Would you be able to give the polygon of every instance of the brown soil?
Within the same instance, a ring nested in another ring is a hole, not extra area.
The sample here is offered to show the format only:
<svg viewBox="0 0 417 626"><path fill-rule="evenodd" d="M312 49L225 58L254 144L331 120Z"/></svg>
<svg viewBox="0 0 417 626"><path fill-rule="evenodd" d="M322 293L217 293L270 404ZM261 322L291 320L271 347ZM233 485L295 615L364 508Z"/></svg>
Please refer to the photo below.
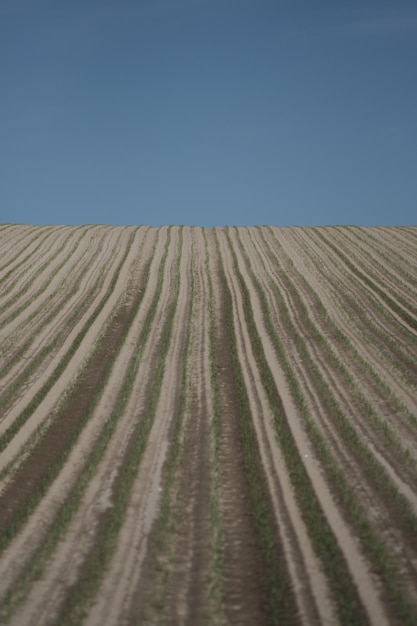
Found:
<svg viewBox="0 0 417 626"><path fill-rule="evenodd" d="M158 588L163 608L163 621L167 624L204 624L209 622L209 608L210 508L211 473L210 460L210 433L209 424L212 413L210 389L207 292L208 286L204 267L205 257L203 257L204 243L202 232L198 231L192 234L194 248L192 266L194 281L194 297L191 303L194 320L190 342L190 361L185 388L183 428L179 441L181 461L174 475L169 476L171 487L171 505L173 512L173 526L176 530L175 536L162 542L158 535L150 537L149 556L145 563L137 596L131 606L130 615L132 620L136 617L139 622L149 623L161 621L158 610L149 611L149 606L155 606L156 588ZM169 551L168 580L163 582L157 571L158 567L167 563L167 551Z"/></svg>
<svg viewBox="0 0 417 626"><path fill-rule="evenodd" d="M125 616L125 623L170 624L198 625L209 623L208 601L210 536L210 496L209 421L211 413L210 404L210 384L208 364L207 307L204 294L207 286L202 260L194 255L191 269L194 275L194 297L191 304L195 321L190 342L190 365L186 374L183 425L179 439L180 466L176 466L176 459L172 457L169 466L164 468L163 483L169 480L172 517L171 532L162 536L158 528L149 537L148 548L137 587ZM202 236L199 231L193 238L193 245L202 251L203 245ZM174 436L175 419L171 429L171 437Z"/></svg>
<svg viewBox="0 0 417 626"><path fill-rule="evenodd" d="M108 377L111 366L131 318L136 302L129 306L120 306L109 327L105 330L102 341L85 368L82 377L73 388L62 409L51 424L39 443L32 451L26 462L18 470L0 496L0 508L2 512L0 520L0 534L7 537L11 534L19 519L31 513L33 493L36 487L43 491L42 485L56 472L55 468L59 466L66 457L70 447L77 438L82 425L91 413L95 400L96 391Z"/></svg>
<svg viewBox="0 0 417 626"><path fill-rule="evenodd" d="M3 342L2 363L11 365L0 381L0 392L18 379L20 348L29 362L59 331L72 311L79 313L68 332L10 400L9 410L0 417L0 437L29 404L107 291L117 266L125 258L108 303L52 388L1 454L0 535L8 545L0 555L0 607L11 626L56 626L80 597L83 603L77 615L85 626L141 623L149 625L260 624L281 623L308 626L341 623L336 597L329 591L332 574L313 541L303 510L309 504L298 500L277 433L264 375L255 352L255 338L273 378L274 392L301 462L342 558L361 624L410 626L417 615L417 405L415 401L417 342L413 324L417 258L415 229L215 229L143 229L100 229L100 255L93 256L86 241L97 243L98 237L85 238L75 254L68 253L84 229L0 228L5 253L0 262L0 277L8 295L0 303L11 322L1 330ZM138 369L115 432L60 542L39 566L38 578L20 588L20 578L79 474L119 396L157 288L158 272L169 235L170 241L160 297ZM153 401L156 410L122 523L94 592L88 585L89 559L100 545L100 534L121 483L121 469ZM365 539L306 428L305 415L313 422L388 557L409 606L402 609ZM351 423L384 479L401 493L411 513L405 514L397 497L391 499L339 426L336 409ZM154 377L161 359L161 337L178 277L179 293L166 354L160 396L152 398ZM266 522L273 528L272 562L262 541L250 471L256 478ZM219 570L213 571L213 504L216 478L221 536ZM276 352L263 306L282 342L286 366ZM292 393L284 368L289 367L296 377L303 404ZM278 562L283 582L272 600L270 584ZM20 298L19 289L28 284L30 263L34 275L47 259L51 260ZM58 263L65 264L40 297L34 297ZM84 285L66 300L59 279L74 287L78 278ZM348 384L339 365L329 363L327 345L354 381ZM254 331L246 323L243 284L249 298ZM374 416L392 430L400 445L390 443ZM214 452L214 411L219 413L219 448ZM106 268L93 298L87 295L102 266ZM247 435L253 443L251 470L244 452ZM57 311L47 328L42 326L42 310ZM1 608L10 590L21 603ZM211 339L217 376L212 378ZM182 237L179 274L175 266ZM393 266L383 272L391 253ZM21 309L18 318L11 320L12 311ZM188 369L182 368L188 348ZM143 280L150 261L149 281ZM216 378L220 396L214 396Z"/></svg>

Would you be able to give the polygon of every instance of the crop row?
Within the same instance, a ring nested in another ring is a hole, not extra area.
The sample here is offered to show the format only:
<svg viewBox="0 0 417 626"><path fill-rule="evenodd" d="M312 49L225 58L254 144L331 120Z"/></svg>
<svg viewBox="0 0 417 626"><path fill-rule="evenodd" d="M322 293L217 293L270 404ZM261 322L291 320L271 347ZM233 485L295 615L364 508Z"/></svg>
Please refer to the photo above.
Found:
<svg viewBox="0 0 417 626"><path fill-rule="evenodd" d="M417 321L414 299L417 258L415 229L299 228L155 228L67 227L33 228L4 225L0 230L5 255L0 259L1 311L0 450L0 620L8 624L116 624L142 623L227 624L415 624L417 620L417 407L416 403Z"/></svg>
<svg viewBox="0 0 417 626"><path fill-rule="evenodd" d="M394 565L396 546L391 550L384 545L386 537L374 528L373 520L367 517L365 504L356 495L356 486L348 486L352 475L343 470L356 458L355 473L362 472L360 481L371 481L371 490L381 491L381 501L396 522L398 532L403 532L402 542L410 548L415 542L416 522L412 489L416 457L398 441L392 425L381 419L358 385L352 385L348 370L332 356L332 352L324 337L317 332L297 289L292 286L293 277L288 274L288 268L281 272L278 284L271 280L267 291L262 287L261 280L266 284L266 278L271 272L271 266L252 271L247 242L244 247L239 241L239 230L230 246L235 258L235 270L240 279L240 292L246 295L247 308L245 314L252 342L256 342L256 326L250 317L250 296L237 264L237 251L241 254L257 292L266 329L285 368L288 380L316 452L327 472L329 482L350 525L354 524L354 532L362 539L364 552L372 556L374 569L378 568L404 623L412 623L415 617L410 598L398 592L397 584L399 575ZM398 491L398 478L389 463L381 464L382 454L377 455L374 446L370 445L372 429L379 429L389 442L396 444L398 469L405 459L411 466L408 490ZM371 417L374 422L366 436L351 424L351 417L343 410L347 402L356 403L357 424ZM328 448L329 427L333 432L337 429L345 458L342 466ZM273 380L262 355L262 349L258 345L259 366L263 372L266 387L273 390ZM315 404L316 418L311 415L306 393L312 396L312 389L320 405ZM326 435L316 422L321 413L333 418L327 421ZM296 360L302 363L302 367L295 369L291 361L295 356L288 353L288 346L293 343ZM337 381L344 393L339 401L332 390ZM312 495L301 499L309 509L317 510L317 506L312 504ZM320 557L325 559L324 542L317 541L316 548L320 548ZM322 355L316 350L311 357L309 345L319 344ZM327 379L332 368L337 368L331 387ZM274 326L278 322L280 328L280 335L285 337L285 345L281 342ZM279 319L273 320L270 313L279 305ZM347 599L347 593L340 585L341 603ZM333 575L330 584L338 585L333 566ZM286 304L283 293L291 304L291 316ZM287 451L291 449L291 444L287 442L282 446ZM310 519L309 529L312 533L315 523ZM268 291L273 294L273 300L266 298ZM301 383L301 377L305 379L306 390ZM411 423L415 423L415 415L410 415ZM346 390L353 396L347 401ZM329 560L329 567L334 562L332 556ZM279 258L272 253L276 264ZM295 449L291 456L298 457ZM339 607L341 618L344 609ZM407 565L412 568L412 558ZM352 618L346 614L347 623ZM268 251L271 258L271 246Z"/></svg>

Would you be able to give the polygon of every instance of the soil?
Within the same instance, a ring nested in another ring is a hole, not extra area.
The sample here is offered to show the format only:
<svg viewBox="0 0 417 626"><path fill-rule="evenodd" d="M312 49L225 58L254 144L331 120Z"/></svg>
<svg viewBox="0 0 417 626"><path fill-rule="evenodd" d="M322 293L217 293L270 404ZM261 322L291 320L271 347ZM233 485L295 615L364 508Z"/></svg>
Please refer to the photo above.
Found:
<svg viewBox="0 0 417 626"><path fill-rule="evenodd" d="M150 625L265 624L277 623L311 625L342 623L338 597L302 512L309 503L299 501L276 431L269 393L253 347L257 344L273 377L275 398L345 566L347 587L352 588L358 624L413 624L417 618L417 388L416 229L266 228L227 229L102 227L52 228L1 227L0 283L5 293L1 298L0 404L0 441L4 442L0 460L0 618L15 626L64 624L76 620L89 626L138 623ZM100 550L101 533L123 484L120 477L134 442L152 410L154 414L121 523L94 585L88 580L89 564ZM306 415L312 420L386 554L398 585L391 587L306 429ZM124 408L91 479L48 558L35 556L48 538L53 521L82 474L110 416L122 401ZM353 428L383 480L379 480L340 428L337 410ZM177 284L179 289L164 362L161 389L154 398L154 379L161 367L162 339ZM253 476L274 538L268 553L263 542L252 483ZM107 293L107 300L79 346L73 343ZM276 352L263 305L283 345L286 367ZM138 352L137 373L126 398L121 397L124 382ZM289 367L298 381L302 403L292 393L284 368ZM162 288L146 339L142 339L157 289ZM248 295L255 330L248 330L243 287ZM218 506L220 542L215 548L213 509ZM25 581L32 558L38 559L37 575ZM271 596L271 582L279 570L283 583ZM383 483L390 484L402 497L387 498ZM3 438L18 419L22 424L10 441ZM252 443L250 471L245 453L247 432ZM55 380L53 374L66 353L71 355ZM20 387L18 383L25 366L32 369ZM47 344L54 348L40 359ZM215 440L215 414L220 420ZM41 396L48 379L51 388ZM166 251L164 272L159 271Z"/></svg>

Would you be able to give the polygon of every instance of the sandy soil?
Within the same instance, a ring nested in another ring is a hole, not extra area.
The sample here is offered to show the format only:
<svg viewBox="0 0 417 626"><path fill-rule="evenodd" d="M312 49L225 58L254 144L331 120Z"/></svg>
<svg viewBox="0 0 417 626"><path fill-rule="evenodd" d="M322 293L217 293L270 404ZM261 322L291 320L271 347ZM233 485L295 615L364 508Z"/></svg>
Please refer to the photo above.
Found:
<svg viewBox="0 0 417 626"><path fill-rule="evenodd" d="M12 440L2 455L0 462L0 469L4 468L16 455L42 421L48 416L78 374L84 362L93 348L108 319L113 315L114 311L123 295L124 282L120 280L117 285L118 289L113 290L109 298L94 323L89 329L81 344L65 370L65 375L58 379L44 399L36 408L31 415L31 419L25 422L23 427L19 431L19 437ZM99 305L110 286L114 270L125 254L124 246L122 245L114 256L112 270L108 272L105 280L99 292L82 318L78 321L67 335L59 350L43 372L23 394L17 394L17 401L10 412L3 416L0 427L2 433L18 418L39 392L48 379L52 376L62 358L71 348L78 334L84 327L89 316L97 305ZM122 269L122 278L128 276L130 264L135 256L135 249L131 247L130 254ZM126 247L130 232L126 231L124 239Z"/></svg>
<svg viewBox="0 0 417 626"><path fill-rule="evenodd" d="M103 415L112 407L112 398L117 391L119 385L120 373L117 360L114 366L115 375L110 378L101 402L91 417L74 449L68 459L60 475L60 481L54 482L46 497L40 504L38 508L38 515L32 517L18 538L21 545L20 552L29 557L47 533L48 526L79 475L93 443L102 427L103 421ZM78 411L77 406L89 385L89 372L94 366L89 368L87 363L87 368L80 380L76 382L72 390L71 401L66 408L66 412L74 415ZM25 564L19 558L19 551L10 550L5 552L3 574L5 581L19 575L20 569ZM103 318L97 318L96 334L102 332L105 325L106 315L114 316L112 309L118 306L123 299L124 293L122 287L123 283L120 283L120 287L109 300L109 310L102 310ZM153 243L146 238L143 248L144 258L151 253ZM77 355L75 355L75 369L80 368L86 359L86 352L81 352L78 356L81 360L77 362ZM142 237L140 232L136 238L137 245L140 246ZM131 267L128 263L126 269L126 277ZM137 254L136 250L131 254ZM42 411L38 411L41 416ZM71 379L67 379L69 383ZM64 419L64 415L60 419Z"/></svg>
<svg viewBox="0 0 417 626"><path fill-rule="evenodd" d="M318 470L318 466L307 440L299 417L287 390L283 373L273 347L269 340L267 330L263 327L261 310L255 292L251 289L251 301L267 360L276 380L276 384L281 396L288 421L298 448L304 461L306 469L314 486L319 501L325 513L333 532L337 538L357 587L363 603L375 623L387 623L375 588L370 573L350 531L343 519L322 476ZM312 562L310 566L310 586L315 583L312 592L316 594L316 603L317 609L320 613L320 623L331 623L335 621L335 615L331 613L327 598L322 596L326 586L316 573L321 571L317 563ZM244 276L246 282L250 288L250 279L242 259L239 259L240 270ZM265 274L258 267L256 274L262 278ZM311 623L311 618L306 614L306 623ZM242 319L242 310L238 314L238 319ZM234 240L234 250L239 248ZM248 353L248 346L243 352Z"/></svg>
<svg viewBox="0 0 417 626"><path fill-rule="evenodd" d="M357 624L414 624L417 619L417 388L416 229L296 228L197 229L193 228L32 227L9 226L0 228L1 341L0 424L0 620L18 626L80 623L92 625L163 624L343 624L344 598L307 522L308 500L300 498L276 427L277 406L345 568L344 585L351 595ZM266 550L253 489L254 478L275 536ZM366 523L394 573L394 586L362 528ZM124 473L135 449L141 450L124 506ZM284 579L281 590L269 586L277 560ZM335 476L341 477L355 502L341 495ZM117 507L116 531L103 543ZM247 437L252 437L251 465L246 461ZM312 433L317 432L328 454L325 458ZM296 396L288 372L296 378L299 392ZM249 431L244 431L244 411L249 415ZM362 523L355 520L355 505L362 513ZM261 363L272 375L272 390ZM276 336L284 352L276 352Z"/></svg>
<svg viewBox="0 0 417 626"><path fill-rule="evenodd" d="M65 329L69 332L71 324L71 317L80 311L80 318L85 304L86 297L93 297L92 293L87 294L93 287L98 272L109 258L109 253L106 249L109 238L102 233L99 239L91 231L86 231L68 260L64 258L63 267L55 275L48 288L32 300L22 311L22 315L16 317L9 315L9 323L4 324L1 338L2 368L6 375L2 379L2 388L10 387L14 379L22 375L22 362L28 361L32 364L35 359L42 359L45 364L53 355L53 350L44 358L40 357L50 341L56 343L56 336Z"/></svg>

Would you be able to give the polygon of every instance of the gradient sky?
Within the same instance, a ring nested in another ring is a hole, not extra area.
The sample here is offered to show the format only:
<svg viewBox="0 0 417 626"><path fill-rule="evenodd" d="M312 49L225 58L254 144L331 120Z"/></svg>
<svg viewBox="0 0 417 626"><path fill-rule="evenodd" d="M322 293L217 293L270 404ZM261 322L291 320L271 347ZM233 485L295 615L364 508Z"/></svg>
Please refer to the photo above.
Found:
<svg viewBox="0 0 417 626"><path fill-rule="evenodd" d="M181 224L207 226L268 224L281 226L350 224L363 225L417 225L417 5L415 1L348 0L0 0L0 222L35 224Z"/></svg>

